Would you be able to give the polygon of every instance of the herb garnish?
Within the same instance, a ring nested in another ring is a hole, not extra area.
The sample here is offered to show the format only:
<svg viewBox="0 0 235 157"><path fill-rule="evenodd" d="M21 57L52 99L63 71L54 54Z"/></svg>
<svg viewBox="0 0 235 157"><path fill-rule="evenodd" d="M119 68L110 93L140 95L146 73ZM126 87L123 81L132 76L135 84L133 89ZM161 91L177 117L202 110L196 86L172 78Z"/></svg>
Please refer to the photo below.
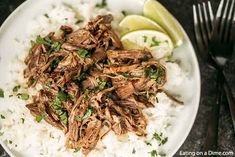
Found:
<svg viewBox="0 0 235 157"><path fill-rule="evenodd" d="M22 118L21 119L22 124L24 124L25 120L26 119Z"/></svg>
<svg viewBox="0 0 235 157"><path fill-rule="evenodd" d="M80 122L85 119L89 118L92 114L96 112L97 111L93 108L89 108L85 110L87 111L86 112L84 116L82 117L77 116L75 119L77 122Z"/></svg>
<svg viewBox="0 0 235 157"><path fill-rule="evenodd" d="M55 110L57 115L59 115L61 123L65 125L67 125L68 121L68 116L67 112L63 110L62 103L63 102L68 100L69 98L68 94L63 91L59 91L57 94L57 95L54 101L53 101L51 105L54 110Z"/></svg>
<svg viewBox="0 0 235 157"><path fill-rule="evenodd" d="M4 93L3 89L0 88L0 97L3 98L4 98Z"/></svg>
<svg viewBox="0 0 235 157"><path fill-rule="evenodd" d="M43 120L46 116L46 113L42 113L38 115L37 115L35 119L38 123L42 121L42 118Z"/></svg>
<svg viewBox="0 0 235 157"><path fill-rule="evenodd" d="M94 108L88 108L86 111L85 116L84 114L83 119L85 119L89 118L92 114L96 112Z"/></svg>
<svg viewBox="0 0 235 157"><path fill-rule="evenodd" d="M160 76L161 76L163 71L165 70L160 67L156 68L148 67L149 68L145 68L145 74L148 78L149 76L151 80L152 79L156 81L160 84L162 80Z"/></svg>
<svg viewBox="0 0 235 157"><path fill-rule="evenodd" d="M60 61L60 60L61 59L57 58L53 60L50 65L52 69L55 69L58 65Z"/></svg>
<svg viewBox="0 0 235 157"><path fill-rule="evenodd" d="M18 92L18 91L21 87L21 85L16 85L13 89L12 91L15 93Z"/></svg>
<svg viewBox="0 0 235 157"><path fill-rule="evenodd" d="M49 15L46 13L43 15L47 18L49 18Z"/></svg>
<svg viewBox="0 0 235 157"><path fill-rule="evenodd" d="M155 98L157 104L158 103L159 103L158 97Z"/></svg>
<svg viewBox="0 0 235 157"><path fill-rule="evenodd" d="M128 73L123 73L122 75L126 78L131 78L132 76Z"/></svg>
<svg viewBox="0 0 235 157"><path fill-rule="evenodd" d="M30 96L28 95L30 94L24 93L19 93L17 94L18 98L19 98L23 100L28 100Z"/></svg>
<svg viewBox="0 0 235 157"><path fill-rule="evenodd" d="M127 16L127 12L123 10L123 11L120 12L125 16Z"/></svg>
<svg viewBox="0 0 235 157"><path fill-rule="evenodd" d="M67 101L68 100L68 96L67 93L66 93L63 91L59 91L57 95L57 98L61 101Z"/></svg>
<svg viewBox="0 0 235 157"><path fill-rule="evenodd" d="M151 153L150 151L151 157L157 157L158 154L156 150L152 150Z"/></svg>
<svg viewBox="0 0 235 157"><path fill-rule="evenodd" d="M105 88L106 84L106 82L102 82L98 87L99 90L103 90Z"/></svg>
<svg viewBox="0 0 235 157"><path fill-rule="evenodd" d="M144 61L148 61L149 59L150 58L146 55L145 54L142 60Z"/></svg>
<svg viewBox="0 0 235 157"><path fill-rule="evenodd" d="M168 137L163 137L163 133L157 134L159 133L154 133L153 138L154 139L158 141L159 142L159 146L163 145L168 141Z"/></svg>
<svg viewBox="0 0 235 157"><path fill-rule="evenodd" d="M132 153L133 154L137 153L136 152L135 148L133 148Z"/></svg>
<svg viewBox="0 0 235 157"><path fill-rule="evenodd" d="M66 112L62 112L64 113L60 114L60 121L63 123L61 124L67 125L68 121L68 114Z"/></svg>
<svg viewBox="0 0 235 157"><path fill-rule="evenodd" d="M150 142L146 141L145 140L145 144L149 146L153 146L152 145Z"/></svg>
<svg viewBox="0 0 235 157"><path fill-rule="evenodd" d="M59 42L55 42L54 44L53 42L52 49L53 50L56 52L59 51L61 47L61 43Z"/></svg>
<svg viewBox="0 0 235 157"><path fill-rule="evenodd" d="M49 40L49 37L42 38L39 34L39 36L37 36L36 41L37 44L43 44L49 46L51 46L52 42L50 38Z"/></svg>
<svg viewBox="0 0 235 157"><path fill-rule="evenodd" d="M85 20L79 19L74 23L77 24L81 23Z"/></svg>
<svg viewBox="0 0 235 157"><path fill-rule="evenodd" d="M1 119L5 119L5 115L4 117L1 113L0 117Z"/></svg>
<svg viewBox="0 0 235 157"><path fill-rule="evenodd" d="M82 118L78 116L74 119L78 122L81 122L82 120Z"/></svg>
<svg viewBox="0 0 235 157"><path fill-rule="evenodd" d="M153 37L152 38L152 42L150 46L151 47L157 46L162 42L157 41L155 36Z"/></svg>
<svg viewBox="0 0 235 157"><path fill-rule="evenodd" d="M97 3L96 6L96 7L101 8L102 8L107 6L107 4L106 0L102 0L102 2L101 3Z"/></svg>
<svg viewBox="0 0 235 157"><path fill-rule="evenodd" d="M75 148L74 153L78 153L76 152L80 151L80 148L78 147L79 148Z"/></svg>
<svg viewBox="0 0 235 157"><path fill-rule="evenodd" d="M147 41L147 36L144 35L143 37L144 41L145 44Z"/></svg>
<svg viewBox="0 0 235 157"><path fill-rule="evenodd" d="M88 56L89 52L87 50L83 49L79 49L78 52L79 56L82 58L86 58Z"/></svg>

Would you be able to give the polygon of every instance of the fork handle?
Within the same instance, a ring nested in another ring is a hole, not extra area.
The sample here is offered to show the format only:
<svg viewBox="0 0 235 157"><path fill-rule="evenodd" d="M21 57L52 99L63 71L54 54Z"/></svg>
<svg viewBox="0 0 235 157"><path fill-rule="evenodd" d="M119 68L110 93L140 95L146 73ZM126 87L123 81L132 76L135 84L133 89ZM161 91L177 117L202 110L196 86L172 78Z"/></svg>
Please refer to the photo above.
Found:
<svg viewBox="0 0 235 157"><path fill-rule="evenodd" d="M216 89L216 102L213 107L212 111L210 112L207 133L206 139L204 144L203 149L205 151L209 151L209 150L213 151L217 151L218 132L219 116L220 106L222 98L222 92L223 88L222 87L224 80L224 78L222 70L218 70L217 76Z"/></svg>
<svg viewBox="0 0 235 157"><path fill-rule="evenodd" d="M231 88L229 86L227 81L226 80L225 78L224 81L223 87L226 94L226 96L228 103L229 107L232 120L234 132L235 132L235 102L234 98L232 94Z"/></svg>

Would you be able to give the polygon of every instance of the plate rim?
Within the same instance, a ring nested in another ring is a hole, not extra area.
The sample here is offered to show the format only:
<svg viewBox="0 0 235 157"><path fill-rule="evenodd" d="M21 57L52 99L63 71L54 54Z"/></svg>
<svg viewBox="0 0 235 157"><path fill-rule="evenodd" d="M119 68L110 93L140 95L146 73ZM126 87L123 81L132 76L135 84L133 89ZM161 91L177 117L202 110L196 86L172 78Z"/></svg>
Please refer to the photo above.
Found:
<svg viewBox="0 0 235 157"><path fill-rule="evenodd" d="M192 42L189 37L185 30L181 24L173 14L171 14L176 21L179 25L184 35L184 41L188 42L189 48L190 50L191 48L194 63L195 67L196 76L195 80L198 84L197 89L198 87L198 91L196 92L197 98L196 97L197 103L196 101L194 105L196 105L195 107L196 111L195 111L192 119L187 128L183 137L179 142L177 147L175 147L169 155L170 156L174 156L186 140L186 139L189 135L195 122L198 113L201 97L201 78L199 62L197 57L196 52L192 43ZM16 14L22 10L20 9L24 10L22 9L28 5L28 4L33 2L33 0L27 0L22 3L5 19L0 28L0 36L4 31L4 30L11 21L15 19L13 18L18 15ZM0 143L1 145L8 154L11 157L16 157L13 153L11 149L3 142L0 139ZM165 6L164 7L168 10Z"/></svg>

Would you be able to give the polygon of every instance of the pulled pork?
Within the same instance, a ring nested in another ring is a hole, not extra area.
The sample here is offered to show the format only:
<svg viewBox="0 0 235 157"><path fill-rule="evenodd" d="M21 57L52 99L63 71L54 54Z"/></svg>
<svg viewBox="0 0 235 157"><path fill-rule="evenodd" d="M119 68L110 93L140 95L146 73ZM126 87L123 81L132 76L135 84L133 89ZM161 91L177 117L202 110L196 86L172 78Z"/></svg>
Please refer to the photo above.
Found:
<svg viewBox="0 0 235 157"><path fill-rule="evenodd" d="M33 99L32 103L25 105L34 117L43 116L44 120L50 124L64 131L67 138L66 146L73 149L80 148L84 154L88 154L96 145L99 139L103 138L111 129L118 135L124 134L128 132L133 132L140 136L146 136L145 130L147 123L142 111L143 109L154 106L152 103L156 94L166 82L166 69L156 60L154 60L151 54L148 50L123 50L120 40L111 27L112 15L99 16L90 22L86 26L75 31L71 28L67 26L62 26L60 36L53 32L44 37L38 36L25 60L27 67L24 71L24 76L27 80L28 86L34 88L38 83L43 87Z"/></svg>

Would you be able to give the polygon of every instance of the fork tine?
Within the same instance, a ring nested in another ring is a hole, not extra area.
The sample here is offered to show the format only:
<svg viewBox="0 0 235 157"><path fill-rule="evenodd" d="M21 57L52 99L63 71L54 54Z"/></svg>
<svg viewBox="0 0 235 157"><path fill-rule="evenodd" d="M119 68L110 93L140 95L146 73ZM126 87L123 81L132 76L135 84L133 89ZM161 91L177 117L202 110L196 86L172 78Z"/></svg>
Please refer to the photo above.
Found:
<svg viewBox="0 0 235 157"><path fill-rule="evenodd" d="M223 38L225 42L229 42L234 39L231 38L233 38L231 34L230 36L231 32L233 23L233 20L235 12L235 0L232 0L231 4L230 5L230 9L228 13L228 17L226 23L226 25L224 33L224 38Z"/></svg>
<svg viewBox="0 0 235 157"><path fill-rule="evenodd" d="M208 55L209 54L205 53L205 49L207 48L203 40L201 29L201 26L199 20L199 16L197 10L197 6L195 5L193 5L193 11L194 27L195 34L197 45L199 49L200 57L201 55L202 59L207 60Z"/></svg>
<svg viewBox="0 0 235 157"><path fill-rule="evenodd" d="M214 16L212 9L211 3L212 2L208 1L208 5L207 3L209 10L209 18L210 20L211 30L213 30L213 26Z"/></svg>
<svg viewBox="0 0 235 157"><path fill-rule="evenodd" d="M214 22L214 31L219 32L219 27L220 19L222 18L220 18L222 14L223 4L224 6L224 0L221 0L218 8Z"/></svg>
<svg viewBox="0 0 235 157"><path fill-rule="evenodd" d="M231 8L229 7L230 1L231 0L227 0L226 3L225 3L223 8L224 8L222 15L220 18L220 27L219 31L220 41L223 42L225 30L228 19L228 15Z"/></svg>
<svg viewBox="0 0 235 157"><path fill-rule="evenodd" d="M204 47L201 34L200 27L198 19L198 15L196 10L196 6L194 4L193 7L193 11L194 25L194 29L196 38L197 44L200 50L200 53L204 48Z"/></svg>
<svg viewBox="0 0 235 157"><path fill-rule="evenodd" d="M194 25L195 37L196 35L196 40L198 44L197 44L200 50L200 52L203 48L203 43L202 38L200 34L201 34L200 28L198 20L198 15L196 10L196 6L194 4L193 7L193 11Z"/></svg>
<svg viewBox="0 0 235 157"><path fill-rule="evenodd" d="M208 16L208 13L207 8L209 8L209 6L205 6L207 5L203 2L202 4L203 8L202 8L205 21L204 24L206 28L207 35L207 39L209 40L211 36L211 30L212 32L211 25L211 20L208 18L211 18L209 14Z"/></svg>
<svg viewBox="0 0 235 157"><path fill-rule="evenodd" d="M205 23L203 18L202 11L201 6L202 5L198 4L198 11L199 15L198 18L199 16L199 21L200 25L202 38L206 47L208 47L208 43L209 37L208 39L206 29L204 25L206 22Z"/></svg>

